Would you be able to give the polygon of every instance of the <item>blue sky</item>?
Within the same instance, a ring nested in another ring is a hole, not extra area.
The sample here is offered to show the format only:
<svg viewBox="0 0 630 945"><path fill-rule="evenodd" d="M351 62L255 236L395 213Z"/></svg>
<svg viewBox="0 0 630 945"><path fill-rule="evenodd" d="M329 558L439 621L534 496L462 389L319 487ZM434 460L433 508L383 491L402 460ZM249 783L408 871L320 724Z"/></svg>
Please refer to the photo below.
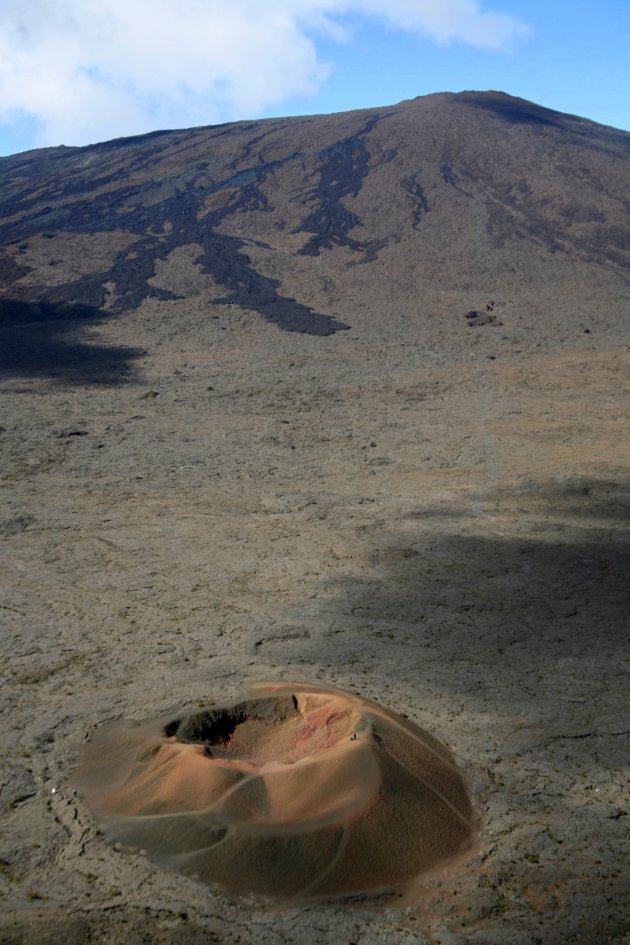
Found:
<svg viewBox="0 0 630 945"><path fill-rule="evenodd" d="M390 104L418 95L467 89L496 89L630 131L630 0L553 0L271 0L0 0L0 154L59 144L83 144L166 127L177 128L239 119L337 111Z"/></svg>

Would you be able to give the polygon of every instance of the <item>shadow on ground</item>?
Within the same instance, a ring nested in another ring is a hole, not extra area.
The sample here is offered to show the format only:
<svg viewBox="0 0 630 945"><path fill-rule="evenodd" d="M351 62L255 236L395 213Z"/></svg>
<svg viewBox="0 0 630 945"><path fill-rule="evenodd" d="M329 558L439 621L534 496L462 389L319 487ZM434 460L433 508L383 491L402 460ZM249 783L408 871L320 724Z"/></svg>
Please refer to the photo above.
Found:
<svg viewBox="0 0 630 945"><path fill-rule="evenodd" d="M630 479L607 480L578 475L556 475L552 479L541 482L531 479L522 480L511 488L495 489L487 493L480 491L465 503L460 504L444 502L439 505L421 507L409 515L410 519L418 521L446 518L464 520L479 516L482 509L486 515L494 508L499 512L511 505L513 514L527 516L534 514L553 521L564 522L571 520L586 522L606 521L613 526L622 526L630 521Z"/></svg>
<svg viewBox="0 0 630 945"><path fill-rule="evenodd" d="M540 721L556 720L558 729L593 725L594 699L603 731L614 730L615 686L621 686L628 638L630 605L630 537L625 526L630 506L628 483L563 479L531 484L497 499L492 509L483 496L460 507L417 508L396 531L375 533L364 547L365 560L356 576L337 579L329 588L316 619L323 631L313 638L317 659L328 665L369 663L371 673L389 683L392 672L426 691L440 691L479 708L510 717L516 710Z"/></svg>
<svg viewBox="0 0 630 945"><path fill-rule="evenodd" d="M335 580L300 613L310 635L300 641L301 658L337 678L340 671L348 688L377 693L395 710L402 702L413 718L433 718L441 737L466 759L485 773L481 794L492 821L491 854L467 900L479 932L470 941L504 941L505 927L498 933L499 915L510 913L515 942L602 944L615 941L627 922L623 810L624 774L630 737L626 706L630 597L630 541L626 528L630 496L627 482L558 477L543 483L530 482L497 496L471 491L461 503L415 509L396 529L364 534L363 555L354 554L355 576ZM284 642L268 655L280 659Z"/></svg>
<svg viewBox="0 0 630 945"><path fill-rule="evenodd" d="M114 385L124 383L133 383L136 379L136 372L132 362L146 353L140 349L120 346L95 345L83 337L87 329L103 321L105 317L103 312L90 306L21 301L12 299L0 299L0 377L10 376L47 378L59 383L67 382L85 384Z"/></svg>

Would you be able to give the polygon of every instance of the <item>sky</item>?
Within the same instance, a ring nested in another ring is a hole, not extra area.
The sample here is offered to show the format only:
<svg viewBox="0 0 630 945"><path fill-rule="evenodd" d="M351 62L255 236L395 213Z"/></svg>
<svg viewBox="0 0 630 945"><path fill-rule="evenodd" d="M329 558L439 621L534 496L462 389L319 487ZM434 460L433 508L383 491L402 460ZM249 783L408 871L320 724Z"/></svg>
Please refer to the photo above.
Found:
<svg viewBox="0 0 630 945"><path fill-rule="evenodd" d="M560 110L630 131L630 0L338 0L0 0L0 156L49 145L82 145L164 128L183 128L246 119L331 112L386 105L433 92L496 89Z"/></svg>

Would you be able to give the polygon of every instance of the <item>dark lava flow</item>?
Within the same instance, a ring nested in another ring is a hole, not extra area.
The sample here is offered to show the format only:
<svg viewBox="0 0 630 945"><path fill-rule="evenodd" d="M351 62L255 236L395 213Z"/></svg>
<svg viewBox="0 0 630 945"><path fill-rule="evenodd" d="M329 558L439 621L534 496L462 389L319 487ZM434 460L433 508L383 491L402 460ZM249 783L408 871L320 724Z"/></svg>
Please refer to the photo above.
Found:
<svg viewBox="0 0 630 945"><path fill-rule="evenodd" d="M23 219L0 227L2 242L16 241L40 233L44 216L54 238L54 232L105 232L119 228L136 233L140 239L118 254L111 268L47 290L42 297L43 302L102 307L108 295L103 283L113 283L116 295L115 312L133 311L145 299L177 300L178 295L150 284L157 259L165 259L178 245L196 243L202 246L202 252L196 261L215 281L229 290L227 295L211 304L233 304L257 313L283 330L314 335L328 335L350 326L278 292L280 281L256 271L244 249L245 240L217 232L223 220L230 215L255 210L267 212L271 209L260 186L274 169L301 156L295 153L283 159L246 168L224 180L208 183L206 165L197 163L196 172L170 182L176 193L147 207L153 191L161 189L165 181L155 181L140 187L132 186L80 199L81 192L104 186L124 178L124 170L78 184L75 176L59 177L51 192L57 202L76 193L80 200L56 209L46 206ZM357 193L367 169L368 151L358 137L339 144L342 155L351 147L360 154L360 161L338 161L332 156L328 164L335 169L337 182L334 200L330 204L329 175L323 174L314 194L318 194L322 206L304 221L306 230L316 234L317 245L330 245L327 234L332 227L337 241L355 245L347 236L348 229L360 221L346 210L343 221L339 200L346 193ZM31 195L16 200L6 196L1 209L6 217L37 207L37 200ZM224 205L199 217L209 194L225 190L234 192ZM147 147L144 138L137 143L124 138L119 147ZM92 149L115 149L116 141ZM34 162L22 161L15 170L27 167ZM364 128L367 134L375 121ZM331 214L339 219L333 226Z"/></svg>

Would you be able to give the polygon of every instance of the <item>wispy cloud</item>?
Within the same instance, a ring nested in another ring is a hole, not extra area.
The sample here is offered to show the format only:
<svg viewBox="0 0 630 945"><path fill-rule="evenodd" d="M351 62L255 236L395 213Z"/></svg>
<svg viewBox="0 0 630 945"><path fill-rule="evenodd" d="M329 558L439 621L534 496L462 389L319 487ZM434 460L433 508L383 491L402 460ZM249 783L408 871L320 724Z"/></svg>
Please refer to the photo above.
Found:
<svg viewBox="0 0 630 945"><path fill-rule="evenodd" d="M27 0L2 0L0 7L0 123L6 126L35 123L38 144L77 144L164 127L180 127L254 116L291 98L313 96L330 75L331 65L321 60L316 46L322 35L339 42L350 41L348 14L379 18L392 28L413 32L439 43L459 42L491 50L502 50L527 31L525 25L511 16L482 10L475 0L227 0Z"/></svg>

